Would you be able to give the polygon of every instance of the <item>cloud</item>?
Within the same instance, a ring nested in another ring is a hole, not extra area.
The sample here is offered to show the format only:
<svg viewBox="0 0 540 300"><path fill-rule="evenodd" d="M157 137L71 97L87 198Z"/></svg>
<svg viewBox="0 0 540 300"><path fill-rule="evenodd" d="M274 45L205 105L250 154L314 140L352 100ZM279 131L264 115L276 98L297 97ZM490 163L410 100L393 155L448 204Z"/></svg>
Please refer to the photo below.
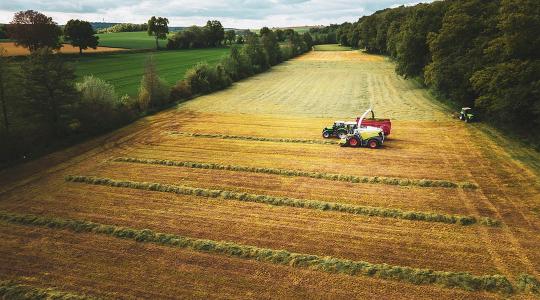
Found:
<svg viewBox="0 0 540 300"><path fill-rule="evenodd" d="M73 0L69 1L61 0L44 1L40 0L13 0L0 2L0 23L8 23L16 11L31 9L40 11L52 17L57 23L63 24L72 17L92 21L143 23L147 21L150 16L155 15L169 18L171 26L203 25L208 19L219 19L226 27L247 28L258 28L264 26L283 26L324 25L349 21L355 21L363 15L367 15L384 8L410 4L410 0L339 0L333 1L321 0L177 0L168 2L156 0L97 0L89 1Z"/></svg>

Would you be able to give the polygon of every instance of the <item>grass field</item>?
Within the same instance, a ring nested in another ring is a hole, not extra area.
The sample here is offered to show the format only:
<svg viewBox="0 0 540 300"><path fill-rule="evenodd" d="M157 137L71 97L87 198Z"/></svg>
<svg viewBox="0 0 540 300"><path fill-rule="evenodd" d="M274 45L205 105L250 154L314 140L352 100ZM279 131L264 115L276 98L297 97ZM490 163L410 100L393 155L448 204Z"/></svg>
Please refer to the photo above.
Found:
<svg viewBox="0 0 540 300"><path fill-rule="evenodd" d="M155 49L155 39L153 36L149 36L146 32L119 32L121 33L116 33L96 34L99 38L99 46L133 49ZM160 47L165 47L167 42L166 38L165 40L159 40Z"/></svg>
<svg viewBox="0 0 540 300"><path fill-rule="evenodd" d="M348 51L352 50L352 48L347 46L343 46L338 44L326 44L322 45L316 45L313 47L315 51Z"/></svg>
<svg viewBox="0 0 540 300"><path fill-rule="evenodd" d="M93 75L109 82L113 84L119 94L123 94L136 95L144 69L145 61L149 55L153 55L160 77L172 85L182 78L187 70L199 62L205 61L210 64L216 63L229 52L229 48L213 48L209 49L185 50L164 51L136 53L122 53L76 58L76 70L79 77L86 75Z"/></svg>
<svg viewBox="0 0 540 300"><path fill-rule="evenodd" d="M486 134L482 125L466 124L451 118L449 111L433 102L428 93L394 74L392 63L380 57L353 51L314 51L214 94L207 95L146 118L110 134L0 173L0 280L11 280L40 289L52 288L64 292L114 298L294 298L473 299L528 298L540 273L540 174L534 164L523 163L515 157L526 157L525 161L538 161L538 154L511 144L503 147L494 133ZM321 141L321 128L335 120L356 117L371 101L378 116L392 118L393 132L382 149L342 148L334 144L305 142L309 140ZM430 217L435 215L489 218L499 223L494 226L479 223L461 224ZM475 185L447 187L398 183L439 181ZM381 177L398 179L397 183L386 183ZM351 207L364 207L363 213L354 213Z"/></svg>

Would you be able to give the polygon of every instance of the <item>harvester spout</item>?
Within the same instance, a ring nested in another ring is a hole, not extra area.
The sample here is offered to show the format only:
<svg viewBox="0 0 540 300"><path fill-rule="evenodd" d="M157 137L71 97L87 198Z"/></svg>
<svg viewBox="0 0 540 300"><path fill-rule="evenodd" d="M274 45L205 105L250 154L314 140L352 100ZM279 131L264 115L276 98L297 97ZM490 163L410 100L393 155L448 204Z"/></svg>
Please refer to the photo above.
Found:
<svg viewBox="0 0 540 300"><path fill-rule="evenodd" d="M359 129L363 120L370 111L372 111L372 108L371 107L365 111L359 119L358 117L357 128Z"/></svg>

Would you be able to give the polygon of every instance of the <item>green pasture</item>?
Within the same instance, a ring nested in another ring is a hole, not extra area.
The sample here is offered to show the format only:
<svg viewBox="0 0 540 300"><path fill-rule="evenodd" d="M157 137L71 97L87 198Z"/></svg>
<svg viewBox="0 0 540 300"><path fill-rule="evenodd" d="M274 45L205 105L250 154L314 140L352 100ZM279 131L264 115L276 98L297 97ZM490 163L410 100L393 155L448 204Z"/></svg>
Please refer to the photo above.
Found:
<svg viewBox="0 0 540 300"><path fill-rule="evenodd" d="M74 59L78 77L88 75L92 75L105 80L114 85L118 94L123 94L136 95L144 70L145 61L149 55L153 55L160 77L172 85L184 77L185 72L190 68L199 62L205 61L210 64L215 64L224 56L229 52L229 48L211 48L207 49L161 51L138 53L111 53L92 56L82 57Z"/></svg>
<svg viewBox="0 0 540 300"><path fill-rule="evenodd" d="M99 46L114 47L132 49L155 49L155 39L153 36L149 36L146 32L121 32L119 33L112 33L96 34L99 38ZM160 47L166 47L167 40L159 40Z"/></svg>

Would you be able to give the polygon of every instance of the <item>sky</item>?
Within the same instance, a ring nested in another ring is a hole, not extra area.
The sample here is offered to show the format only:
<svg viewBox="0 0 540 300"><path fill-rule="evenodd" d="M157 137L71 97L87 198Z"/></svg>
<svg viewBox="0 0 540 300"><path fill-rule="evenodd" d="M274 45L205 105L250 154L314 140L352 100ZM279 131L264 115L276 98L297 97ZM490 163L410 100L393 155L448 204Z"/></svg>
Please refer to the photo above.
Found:
<svg viewBox="0 0 540 300"><path fill-rule="evenodd" d="M219 19L225 28L248 28L253 29L265 26L272 27L281 27L311 25L327 25L332 23L353 22L363 15L367 15L384 8L416 4L410 0L284 0L174 0L170 1L148 0L51 0L1 0L0 5L0 23L9 23L15 12L23 10L33 9L52 17L54 21L61 25L70 19L81 19L94 22L135 23L145 23L152 15L166 17L170 20L169 26L179 26L204 25L208 19Z"/></svg>

